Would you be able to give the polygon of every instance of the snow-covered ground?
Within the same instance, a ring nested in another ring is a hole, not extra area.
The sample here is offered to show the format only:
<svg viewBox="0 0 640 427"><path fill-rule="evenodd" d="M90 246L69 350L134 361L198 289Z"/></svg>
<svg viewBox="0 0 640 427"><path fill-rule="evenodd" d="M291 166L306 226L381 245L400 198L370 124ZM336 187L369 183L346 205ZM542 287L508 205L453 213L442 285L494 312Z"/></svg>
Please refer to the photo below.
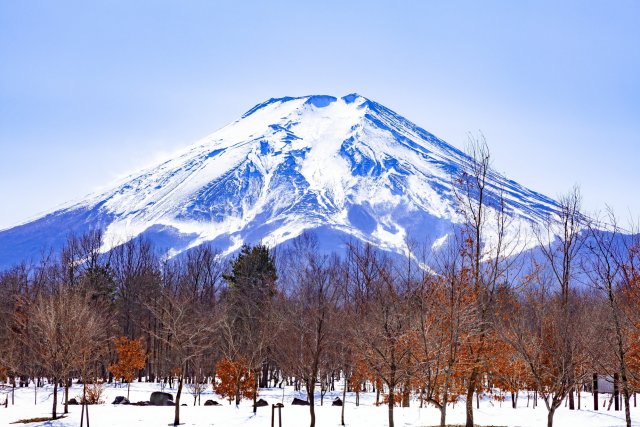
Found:
<svg viewBox="0 0 640 427"><path fill-rule="evenodd" d="M257 415L253 415L250 401L245 401L237 408L213 393L210 387L201 397L201 402L210 399L218 401L222 406L193 406L193 397L187 392L183 394L182 402L190 405L181 407L181 424L188 426L258 426L263 427L270 426L271 406L259 408ZM121 405L110 404L117 395L126 395L126 388L107 385L104 394L106 404L90 406L90 422L92 427L113 426L167 426L173 422L174 407L164 407ZM479 410L475 410L476 423L480 425L513 426L545 426L547 413L542 400L536 409L526 407L527 402L526 395L521 395L517 409L512 409L509 401L500 403L487 400L481 401ZM50 416L53 388L47 387L38 390L37 405L34 401L34 389L16 389L14 405L9 404L9 408L0 407L0 427L21 419ZM624 426L624 411L605 410L592 411L592 396L585 392L582 397L582 410L570 411L563 406L556 413L555 426ZM348 426L387 426L387 408L383 406L374 406L375 393L360 393L360 406L355 406L355 394L348 393L345 411L345 421ZM295 393L292 388L261 390L259 397L271 403L283 402L282 427L299 427L309 425L309 408L289 405L294 397L305 399L304 392ZM438 425L440 412L430 406L419 408L419 402L412 400L410 408L395 408L396 426L425 426ZM336 391L325 394L324 406L316 406L317 427L340 426L340 407L330 405L333 398L341 395L340 387L336 387ZM132 402L149 400L150 392L161 390L158 384L136 383L131 386L130 398ZM80 421L80 406L70 406L70 414L65 418L54 422L34 423L28 425L55 426L78 426ZM448 423L464 423L464 402L448 408ZM631 407L634 424L640 426L640 409ZM80 396L81 387L74 384L69 397ZM174 394L176 390L167 387L164 391ZM4 402L4 396L0 396L0 402ZM602 407L604 395L599 401Z"/></svg>

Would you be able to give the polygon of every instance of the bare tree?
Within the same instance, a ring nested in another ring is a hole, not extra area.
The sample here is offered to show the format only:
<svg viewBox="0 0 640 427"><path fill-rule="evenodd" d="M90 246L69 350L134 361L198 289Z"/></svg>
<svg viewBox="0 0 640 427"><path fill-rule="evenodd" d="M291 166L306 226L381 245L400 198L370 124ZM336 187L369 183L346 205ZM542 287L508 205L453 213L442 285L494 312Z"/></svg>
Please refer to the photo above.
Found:
<svg viewBox="0 0 640 427"><path fill-rule="evenodd" d="M147 308L153 315L157 321L158 327L148 331L156 339L165 344L170 351L172 366L177 374L178 380L178 389L176 394L174 420L174 425L180 424L180 400L184 381L191 364L211 351L213 343L212 337L216 335L216 313L209 310L207 305L203 304L198 297L191 293L183 292L166 286L162 293L162 300L159 305L147 303Z"/></svg>
<svg viewBox="0 0 640 427"><path fill-rule="evenodd" d="M579 268L580 258L583 252L585 233L580 232L585 230L588 224L587 218L581 213L581 195L578 187L574 187L569 193L559 199L559 211L557 217L550 217L545 227L538 227L534 229L539 245L543 260L543 267L549 271L548 279L558 287L561 307L562 323L568 326L572 322L570 298L571 291L579 277L580 273ZM560 353L569 375L567 380L571 383L567 392L569 399L569 409L575 409L573 383L576 383L574 356L573 351L577 348L569 336L565 341L566 350Z"/></svg>
<svg viewBox="0 0 640 427"><path fill-rule="evenodd" d="M460 377L464 371L460 366L460 347L468 336L468 331L472 331L476 321L475 306L469 297L471 293L469 270L464 268L462 244L459 240L459 235L453 235L448 243L435 258L434 266L436 274L425 275L421 281L421 286L414 300L418 303L419 323L419 352L415 355L420 368L422 383L421 398L435 406L440 410L440 426L446 425L447 405L456 401L463 391Z"/></svg>
<svg viewBox="0 0 640 427"><path fill-rule="evenodd" d="M396 401L396 393L401 385L411 377L414 366L412 358L412 350L415 346L415 332L412 328L412 293L406 287L406 282L397 279L399 275L390 259L378 253L369 246L361 247L351 244L348 256L349 272L349 298L354 307L355 322L352 339L359 351L364 354L368 366L384 383L388 389L388 420L390 427L394 426L393 412Z"/></svg>
<svg viewBox="0 0 640 427"><path fill-rule="evenodd" d="M505 338L522 357L536 386L548 410L547 425L552 427L554 414L575 383L575 367L585 362L578 357L584 354L581 350L584 345L583 338L583 331L588 322L585 306L586 299L579 294L577 290L573 290L565 300L560 293L554 291L543 271L539 275L526 290L518 303L510 306L511 315L503 317L502 331ZM571 322L565 322L569 314Z"/></svg>
<svg viewBox="0 0 640 427"><path fill-rule="evenodd" d="M624 292L625 288L625 268L632 264L633 243L634 239L627 236L623 236L613 212L609 211L604 221L594 221L589 224L589 235L586 245L590 254L585 262L587 274L593 288L605 301L606 310L600 326L604 328L605 332L592 337L592 341L590 348L595 363L603 372L607 372L612 375L619 374L625 409L626 426L631 427L631 418L629 401L632 390L629 380L630 371L628 361L631 348L628 341L632 334L630 331L636 327L630 320L626 309L629 305L630 295ZM612 353L612 364L602 363L600 355L594 353L595 348L602 348L594 344L604 339L608 344L604 346L604 352Z"/></svg>
<svg viewBox="0 0 640 427"><path fill-rule="evenodd" d="M56 293L48 296L39 295L30 310L29 321L25 328L29 330L29 344L31 354L42 368L44 372L53 378L54 391L53 397L52 418L57 419L56 407L58 382L70 378L71 373L88 363L100 354L99 350L104 343L102 331L103 323L89 304L85 296L75 290L63 288Z"/></svg>
<svg viewBox="0 0 640 427"><path fill-rule="evenodd" d="M285 255L292 261L287 272L296 284L291 296L283 312L282 334L285 338L286 347L279 350L283 356L280 363L287 371L304 381L310 410L310 426L314 427L316 422L315 405L315 389L317 381L339 367L328 365L330 361L337 364L336 358L329 354L333 349L332 344L337 341L338 304L340 296L339 275L340 271L339 258L318 255L317 243L311 235L303 235L294 241L293 250Z"/></svg>
<svg viewBox="0 0 640 427"><path fill-rule="evenodd" d="M508 215L500 177L491 169L491 156L483 135L478 138L470 137L468 151L469 158L459 176L455 177L455 193L462 221L461 235L463 244L462 251L464 258L461 270L468 273L470 278L470 290L474 298L476 320L472 330L466 332L475 338L468 341L465 349L469 356L468 366L466 402L466 427L473 427L473 396L480 386L482 368L486 363L486 354L489 349L488 338L491 332L496 294L500 285L506 284L509 269L516 259L515 255L524 247L520 242L517 224Z"/></svg>

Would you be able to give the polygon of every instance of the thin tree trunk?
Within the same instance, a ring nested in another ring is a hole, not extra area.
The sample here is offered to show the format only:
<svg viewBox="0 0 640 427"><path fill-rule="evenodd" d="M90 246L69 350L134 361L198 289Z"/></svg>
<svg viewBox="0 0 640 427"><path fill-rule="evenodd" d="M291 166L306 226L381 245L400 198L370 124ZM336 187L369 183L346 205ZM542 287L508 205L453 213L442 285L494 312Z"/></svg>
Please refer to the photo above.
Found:
<svg viewBox="0 0 640 427"><path fill-rule="evenodd" d="M84 414L86 403L86 380L87 379L83 378L83 396L81 404L81 418L80 427L83 427L84 418Z"/></svg>
<svg viewBox="0 0 640 427"><path fill-rule="evenodd" d="M57 403L57 389L58 385L56 376L55 378L54 376L53 382L54 386L53 395L53 399L52 416L53 420L57 419L56 407Z"/></svg>
<svg viewBox="0 0 640 427"><path fill-rule="evenodd" d="M614 373L614 396L613 394L614 401L614 409L615 411L619 411L619 383L618 373Z"/></svg>
<svg viewBox="0 0 640 427"><path fill-rule="evenodd" d="M178 380L178 389L176 395L175 408L174 425L179 425L180 423L180 399L182 390L183 382L183 375L180 375L179 379Z"/></svg>
<svg viewBox="0 0 640 427"><path fill-rule="evenodd" d="M581 387L583 386L579 386L577 390L577 396L578 406L578 410L582 409L581 408Z"/></svg>
<svg viewBox="0 0 640 427"><path fill-rule="evenodd" d="M343 398L342 398L341 419L341 425L344 426L345 424L344 418L345 413L346 399L346 392L348 384L348 378L346 373L345 372L344 377Z"/></svg>
<svg viewBox="0 0 640 427"><path fill-rule="evenodd" d="M316 420L315 407L314 395L315 387L315 378L306 381L307 396L308 396L310 416L310 427L315 427Z"/></svg>
<svg viewBox="0 0 640 427"><path fill-rule="evenodd" d="M69 384L71 380L67 379L66 381L65 379L64 398L64 412L66 415L69 411L68 410L68 400L69 388Z"/></svg>
<svg viewBox="0 0 640 427"><path fill-rule="evenodd" d="M623 398L625 409L625 415L626 425L627 427L631 427L630 403L630 399L628 387L626 383L626 377L622 380L624 381L623 386Z"/></svg>
<svg viewBox="0 0 640 427"><path fill-rule="evenodd" d="M571 410L575 410L574 390L574 389L575 388L571 388L569 392L569 409Z"/></svg>
<svg viewBox="0 0 640 427"><path fill-rule="evenodd" d="M549 409L547 420L547 427L552 427L553 425L553 419L555 411L555 408L550 408L552 409Z"/></svg>
<svg viewBox="0 0 640 427"><path fill-rule="evenodd" d="M86 419L87 423L87 427L90 427L89 412L89 405L85 405Z"/></svg>
<svg viewBox="0 0 640 427"><path fill-rule="evenodd" d="M467 389L466 402L465 401L466 413L466 422L465 427L474 427L473 410L473 399L475 387L475 369L471 376L469 385Z"/></svg>
<svg viewBox="0 0 640 427"><path fill-rule="evenodd" d="M389 386L389 390L388 409L388 415L389 427L394 427L394 406L395 402L394 387Z"/></svg>
<svg viewBox="0 0 640 427"><path fill-rule="evenodd" d="M446 402L445 404L439 406L440 412L440 427L445 427L446 423Z"/></svg>
<svg viewBox="0 0 640 427"><path fill-rule="evenodd" d="M256 414L257 412L257 400L258 380L258 375L259 371L257 369L254 374L254 379L253 408L253 413Z"/></svg>
<svg viewBox="0 0 640 427"><path fill-rule="evenodd" d="M402 403L402 407L410 407L410 389L409 380L407 379L403 387Z"/></svg>
<svg viewBox="0 0 640 427"><path fill-rule="evenodd" d="M598 412L598 380L597 375L595 372L593 375L593 386L592 386L594 405L594 410Z"/></svg>

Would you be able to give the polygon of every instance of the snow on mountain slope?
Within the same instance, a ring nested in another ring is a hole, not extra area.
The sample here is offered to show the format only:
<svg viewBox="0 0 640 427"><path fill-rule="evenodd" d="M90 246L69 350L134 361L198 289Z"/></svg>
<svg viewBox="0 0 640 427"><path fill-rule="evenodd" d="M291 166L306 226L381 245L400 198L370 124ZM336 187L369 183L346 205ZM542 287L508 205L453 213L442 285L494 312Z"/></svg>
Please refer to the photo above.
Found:
<svg viewBox="0 0 640 427"><path fill-rule="evenodd" d="M0 232L0 262L38 255L34 251L44 243L56 247L70 231L77 233L94 226L104 227L107 248L144 233L172 255L209 241L226 253L232 253L244 243L262 242L277 245L307 230L316 230L320 241L327 249L336 249L348 236L369 242L383 249L403 253L407 240L441 242L453 223L461 220L456 213L452 181L469 159L463 153L383 106L356 94L341 97L317 96L271 99L252 108L239 119L178 153L172 159L133 175L106 191L32 222ZM526 223L539 220L555 209L555 202L495 173L492 177L493 191L501 186L505 194L508 210L516 221Z"/></svg>

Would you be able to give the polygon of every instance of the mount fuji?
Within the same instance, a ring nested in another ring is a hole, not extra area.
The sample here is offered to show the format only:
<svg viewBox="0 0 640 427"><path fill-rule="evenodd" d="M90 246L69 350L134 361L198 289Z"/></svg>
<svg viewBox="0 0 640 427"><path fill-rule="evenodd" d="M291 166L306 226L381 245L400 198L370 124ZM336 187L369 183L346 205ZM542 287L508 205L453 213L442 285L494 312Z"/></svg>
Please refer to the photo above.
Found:
<svg viewBox="0 0 640 427"><path fill-rule="evenodd" d="M314 232L323 249L340 251L347 239L356 239L395 253L404 253L409 240L439 245L451 230L451 224L462 221L456 209L454 180L472 160L467 155L382 105L356 94L342 97L320 96L274 98L255 106L237 120L179 152L169 160L134 174L102 191L32 221L0 231L0 266L6 266L22 260L35 259L45 248L59 248L70 233L80 234L94 228L104 229L105 250L141 235L149 239L168 256L173 256L206 242L219 249L223 255L234 253L242 244L262 242L271 246L282 244L308 230ZM507 211L514 221L524 224L540 221L558 208L556 202L496 173L490 175L489 201L500 190L505 198Z"/></svg>

